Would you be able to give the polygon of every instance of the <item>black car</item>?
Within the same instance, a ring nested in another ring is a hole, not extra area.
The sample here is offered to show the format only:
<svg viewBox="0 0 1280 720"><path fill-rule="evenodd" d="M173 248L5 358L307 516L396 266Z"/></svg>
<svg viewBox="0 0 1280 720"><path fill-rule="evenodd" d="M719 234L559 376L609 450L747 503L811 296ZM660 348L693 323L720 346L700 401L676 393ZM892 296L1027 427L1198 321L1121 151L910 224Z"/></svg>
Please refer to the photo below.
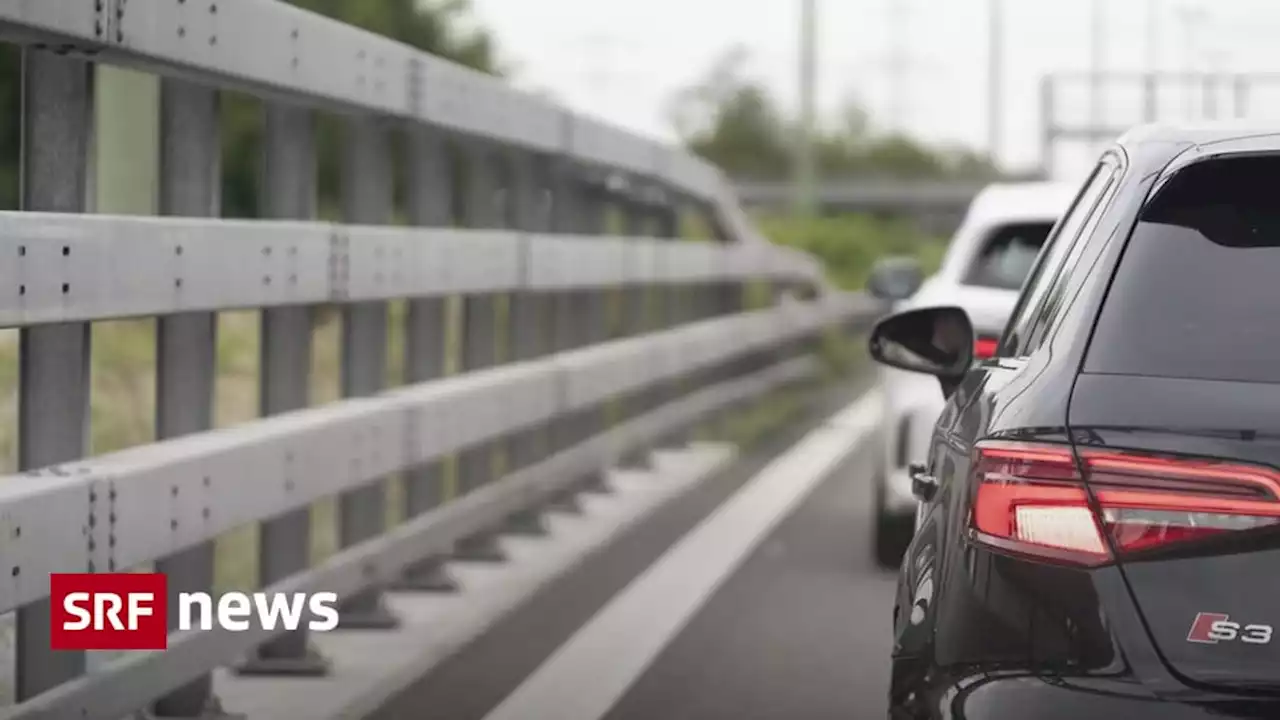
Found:
<svg viewBox="0 0 1280 720"><path fill-rule="evenodd" d="M927 460L913 469L913 487L922 504L919 526L901 565L896 603L889 717L963 720L1280 718L1280 508L1280 132L1217 128L1140 128L1105 152L1038 257L993 357L974 359L972 326L960 308L920 308L883 318L872 332L870 351L879 362L937 376L949 401L936 426Z"/></svg>

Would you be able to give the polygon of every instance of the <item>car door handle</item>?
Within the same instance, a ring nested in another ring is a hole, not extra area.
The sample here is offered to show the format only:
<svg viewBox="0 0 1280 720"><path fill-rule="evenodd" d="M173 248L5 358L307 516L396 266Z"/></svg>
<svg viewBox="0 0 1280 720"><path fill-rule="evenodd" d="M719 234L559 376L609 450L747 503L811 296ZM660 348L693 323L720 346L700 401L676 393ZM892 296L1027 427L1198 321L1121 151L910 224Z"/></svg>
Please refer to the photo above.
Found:
<svg viewBox="0 0 1280 720"><path fill-rule="evenodd" d="M912 491L916 498L922 502L931 502L936 495L939 487L938 481L936 477L928 473L926 466L921 463L910 463L909 468L909 475L912 485Z"/></svg>

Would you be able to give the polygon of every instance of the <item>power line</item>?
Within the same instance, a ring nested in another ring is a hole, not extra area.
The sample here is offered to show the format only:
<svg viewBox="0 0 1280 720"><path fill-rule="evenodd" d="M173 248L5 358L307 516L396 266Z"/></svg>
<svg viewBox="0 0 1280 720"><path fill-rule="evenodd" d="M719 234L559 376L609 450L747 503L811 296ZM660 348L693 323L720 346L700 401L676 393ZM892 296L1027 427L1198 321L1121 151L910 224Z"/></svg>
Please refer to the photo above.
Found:
<svg viewBox="0 0 1280 720"><path fill-rule="evenodd" d="M1160 71L1160 0L1147 0L1146 16L1146 59L1147 71L1154 75Z"/></svg>
<svg viewBox="0 0 1280 720"><path fill-rule="evenodd" d="M1003 8L1003 0L988 0L988 143L988 154L992 164L998 164L1003 127Z"/></svg>
<svg viewBox="0 0 1280 720"><path fill-rule="evenodd" d="M796 141L794 165L794 212L801 216L812 216L816 206L816 170L813 145L816 120L817 28L817 0L801 0L799 43L799 71L798 75L800 118Z"/></svg>
<svg viewBox="0 0 1280 720"><path fill-rule="evenodd" d="M889 47L887 72L889 85L888 92L889 105L887 114L890 130L902 132L904 125L906 99L908 92L910 61L908 44L909 40L910 12L909 0L888 0L888 29Z"/></svg>
<svg viewBox="0 0 1280 720"><path fill-rule="evenodd" d="M1105 62L1106 18L1103 0L1093 0L1091 9L1090 52L1090 120L1093 127L1100 128L1105 127L1105 89L1104 84Z"/></svg>

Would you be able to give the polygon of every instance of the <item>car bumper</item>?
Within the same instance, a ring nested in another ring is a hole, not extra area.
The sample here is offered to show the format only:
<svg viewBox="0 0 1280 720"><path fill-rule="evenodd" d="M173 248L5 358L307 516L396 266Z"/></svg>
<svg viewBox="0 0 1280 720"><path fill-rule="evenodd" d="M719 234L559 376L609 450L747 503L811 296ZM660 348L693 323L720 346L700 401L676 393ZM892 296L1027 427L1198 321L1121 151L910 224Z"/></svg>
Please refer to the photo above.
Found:
<svg viewBox="0 0 1280 720"><path fill-rule="evenodd" d="M1143 687L1132 682L1098 678L1037 677L1024 674L1003 676L996 672L986 675L975 675L957 681L928 702L927 716L934 719L965 720L1078 720L1082 718L1124 718L1128 720L1220 720L1232 718L1280 717L1280 701L1206 695L1184 701L1162 700L1144 691Z"/></svg>

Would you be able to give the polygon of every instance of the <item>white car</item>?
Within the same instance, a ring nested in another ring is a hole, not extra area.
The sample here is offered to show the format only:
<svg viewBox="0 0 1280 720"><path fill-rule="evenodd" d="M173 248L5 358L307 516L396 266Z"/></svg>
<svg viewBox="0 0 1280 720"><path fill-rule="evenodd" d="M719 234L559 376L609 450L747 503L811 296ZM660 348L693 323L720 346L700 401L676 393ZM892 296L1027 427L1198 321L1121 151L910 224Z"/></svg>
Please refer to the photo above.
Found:
<svg viewBox="0 0 1280 720"><path fill-rule="evenodd" d="M879 263L868 286L874 296L895 301L894 311L915 306L955 305L966 309L978 337L974 357L983 358L993 354L1022 286L1055 222L1066 212L1078 188L1076 184L1039 182L988 185L972 202L962 224L952 238L938 273L920 282L920 269L909 260L894 258ZM896 569L914 532L918 503L912 492L911 463L922 463L945 399L935 377L881 367L884 404L884 443L876 477L876 557L880 565Z"/></svg>

